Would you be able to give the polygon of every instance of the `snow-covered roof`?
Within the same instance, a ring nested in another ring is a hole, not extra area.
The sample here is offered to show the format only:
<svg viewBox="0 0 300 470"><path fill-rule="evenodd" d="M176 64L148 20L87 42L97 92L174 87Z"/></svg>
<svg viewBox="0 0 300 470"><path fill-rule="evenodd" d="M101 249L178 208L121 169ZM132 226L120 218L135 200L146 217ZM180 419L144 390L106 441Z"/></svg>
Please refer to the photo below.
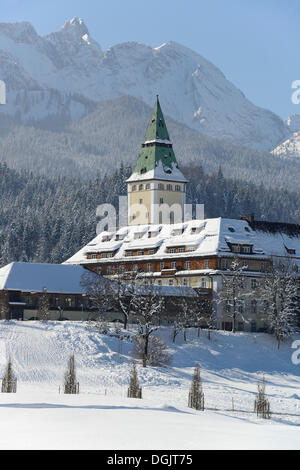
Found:
<svg viewBox="0 0 300 470"><path fill-rule="evenodd" d="M165 224L153 226L126 226L128 233L113 257L108 259L110 263L121 259L132 260L145 260L146 256L152 259L197 257L202 256L223 255L233 256L229 245L235 244L252 245L252 255L246 254L241 256L268 258L274 256L291 257L293 261L300 264L300 236L291 236L281 231L272 232L252 229L250 224L245 220L218 218L200 220L193 220L178 224ZM65 264L85 264L98 262L94 259L87 259L87 253L104 251L104 244L106 250L110 245L114 247L114 242L101 242L103 234L101 233L92 240L93 245L92 250L87 246L84 247L65 262ZM125 256L126 252L137 249L146 250L157 246L157 251L153 255ZM182 253L168 253L168 247L185 246L187 251ZM133 237L137 231L145 233L138 241ZM295 250L294 254L289 253L286 249ZM194 232L195 226L200 229ZM177 230L179 234L172 235ZM147 237L151 231L151 238ZM106 261L98 259L101 263ZM188 251L191 246L192 250Z"/></svg>
<svg viewBox="0 0 300 470"><path fill-rule="evenodd" d="M0 290L13 290L25 292L42 292L44 288L50 293L55 293L78 294L84 293L84 289L80 284L82 276L87 271L81 266L76 266L61 264L45 264L35 263L13 262L0 269Z"/></svg>
<svg viewBox="0 0 300 470"><path fill-rule="evenodd" d="M134 182L154 179L161 180L165 180L175 182L189 182L184 176L180 170L176 165L172 164L171 167L164 167L161 161L159 161L156 167L144 173L134 172L132 174L127 180L127 182Z"/></svg>

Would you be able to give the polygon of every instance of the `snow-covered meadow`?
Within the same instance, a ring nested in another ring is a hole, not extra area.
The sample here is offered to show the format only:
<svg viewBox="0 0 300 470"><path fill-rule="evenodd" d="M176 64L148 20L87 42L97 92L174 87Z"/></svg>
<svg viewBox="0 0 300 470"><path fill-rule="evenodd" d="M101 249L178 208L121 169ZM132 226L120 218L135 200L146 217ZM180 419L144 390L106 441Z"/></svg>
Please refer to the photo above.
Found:
<svg viewBox="0 0 300 470"><path fill-rule="evenodd" d="M86 328L86 324L81 322L2 322L0 324L0 368L2 376L7 359L11 357L18 381L17 394L0 394L0 449L253 449L300 449L300 366L292 363L291 340L281 346L278 352L275 340L267 334L213 332L210 342L204 330L198 339L195 329L188 332L188 342L184 344L183 337L177 336L175 346L171 340L171 329L166 327L160 328L160 334L168 345L173 358L172 365L162 368L138 367L138 372L143 391L143 400L126 398L132 346L130 341L98 333ZM205 412L197 411L187 408L187 399L195 362L200 363L205 399ZM273 414L270 420L258 420L253 410L258 381L264 373L267 385L267 393ZM71 353L75 354L80 395L65 395L60 392L67 361Z"/></svg>

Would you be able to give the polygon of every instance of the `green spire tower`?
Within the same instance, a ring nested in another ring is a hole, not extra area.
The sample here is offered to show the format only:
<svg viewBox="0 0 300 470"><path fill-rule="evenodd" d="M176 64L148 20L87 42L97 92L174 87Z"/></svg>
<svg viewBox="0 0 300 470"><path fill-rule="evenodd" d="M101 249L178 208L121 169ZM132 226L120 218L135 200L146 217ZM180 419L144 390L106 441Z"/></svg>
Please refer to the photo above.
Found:
<svg viewBox="0 0 300 470"><path fill-rule="evenodd" d="M164 223L172 223L181 221L183 217L183 208L185 200L185 188L187 181L179 169L160 104L159 100L157 96L153 111L147 128L145 138L140 151L133 173L127 181L128 185L128 225L138 225ZM176 204L176 214L170 209ZM182 213L179 217L179 206ZM166 217L163 217L165 212Z"/></svg>

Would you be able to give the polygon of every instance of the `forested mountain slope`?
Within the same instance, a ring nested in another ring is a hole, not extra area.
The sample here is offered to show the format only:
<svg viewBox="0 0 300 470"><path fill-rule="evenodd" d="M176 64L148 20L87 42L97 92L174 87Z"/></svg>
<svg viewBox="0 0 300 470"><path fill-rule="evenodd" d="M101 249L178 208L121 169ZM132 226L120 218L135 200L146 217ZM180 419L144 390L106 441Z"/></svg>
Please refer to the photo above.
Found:
<svg viewBox="0 0 300 470"><path fill-rule="evenodd" d="M98 104L94 110L77 121L60 123L61 130L52 130L54 117L32 122L30 126L12 123L10 119L0 121L0 160L5 161L11 167L24 169L54 177L61 176L92 178L98 170L102 175L107 171L113 171L121 164L135 164L152 109L135 98L126 96ZM179 165L202 165L207 175L216 172L221 164L224 176L261 184L267 186L292 190L298 188L300 171L300 162L283 160L269 153L247 148L209 137L178 122L166 117L167 124Z"/></svg>

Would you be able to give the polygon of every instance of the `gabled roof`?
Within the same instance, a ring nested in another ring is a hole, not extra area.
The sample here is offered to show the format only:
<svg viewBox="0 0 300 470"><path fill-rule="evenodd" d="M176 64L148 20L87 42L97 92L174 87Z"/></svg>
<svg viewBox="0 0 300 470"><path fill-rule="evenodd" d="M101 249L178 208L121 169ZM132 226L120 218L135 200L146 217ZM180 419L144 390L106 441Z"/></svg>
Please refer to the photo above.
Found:
<svg viewBox="0 0 300 470"><path fill-rule="evenodd" d="M87 272L82 266L77 266L57 264L45 264L35 263L13 262L0 269L0 290L13 290L25 292L42 292L44 288L50 293L80 294L84 293L84 289L80 284L83 274Z"/></svg>

